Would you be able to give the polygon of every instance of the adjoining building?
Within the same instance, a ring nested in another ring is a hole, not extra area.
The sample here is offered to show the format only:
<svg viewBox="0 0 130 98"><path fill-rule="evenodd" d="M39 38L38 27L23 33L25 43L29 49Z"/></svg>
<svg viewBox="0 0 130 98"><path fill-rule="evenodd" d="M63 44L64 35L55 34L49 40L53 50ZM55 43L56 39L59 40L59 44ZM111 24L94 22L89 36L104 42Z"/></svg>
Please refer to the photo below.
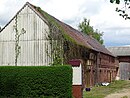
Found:
<svg viewBox="0 0 130 98"><path fill-rule="evenodd" d="M117 57L119 61L119 78L122 80L130 80L130 46L118 46L116 47L108 47L108 50L112 52L113 54L113 55L117 56Z"/></svg>
<svg viewBox="0 0 130 98"><path fill-rule="evenodd" d="M81 59L83 62L83 79L82 77L83 84L83 88L92 86L98 83L105 82L110 82L115 79L116 76L118 71L118 63L116 63L116 60L114 55L110 52L96 40L93 38L89 36L82 33L68 25L60 21L54 17L45 12L39 7L37 7L27 2L16 14L10 21L0 32L0 65L3 66L48 66L48 65L60 63L61 64L68 64L69 61L73 59Z"/></svg>

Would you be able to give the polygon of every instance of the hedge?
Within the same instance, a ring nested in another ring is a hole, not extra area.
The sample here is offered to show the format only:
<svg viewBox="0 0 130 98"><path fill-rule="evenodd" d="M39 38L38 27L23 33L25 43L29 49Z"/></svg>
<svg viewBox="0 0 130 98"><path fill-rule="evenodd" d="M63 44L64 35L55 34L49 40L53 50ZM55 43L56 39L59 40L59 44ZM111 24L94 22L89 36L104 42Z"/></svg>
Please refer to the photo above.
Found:
<svg viewBox="0 0 130 98"><path fill-rule="evenodd" d="M9 66L5 67L4 65L4 67L0 67L0 97L18 98L55 98L72 98L72 68L69 66L62 66L54 67L56 66L50 67L40 66L36 67L36 66L27 67L11 66L13 67Z"/></svg>

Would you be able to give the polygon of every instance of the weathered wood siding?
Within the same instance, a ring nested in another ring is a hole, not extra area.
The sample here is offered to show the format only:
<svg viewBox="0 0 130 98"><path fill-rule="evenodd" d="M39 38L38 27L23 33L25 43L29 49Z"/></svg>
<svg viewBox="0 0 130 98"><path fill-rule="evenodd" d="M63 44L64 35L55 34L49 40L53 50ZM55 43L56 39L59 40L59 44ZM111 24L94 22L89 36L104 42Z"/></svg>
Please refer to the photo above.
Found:
<svg viewBox="0 0 130 98"><path fill-rule="evenodd" d="M14 28L16 25L16 18L17 20L17 28L19 33L21 33L21 31L24 27L24 29L26 32L26 33L20 36L20 39L19 44L21 48L20 53L18 59L18 63L16 64L21 66L40 65L48 65L51 61L51 60L48 56L45 49L46 48L50 49L49 41L47 40L46 39L47 33L49 30L47 25L44 21L44 20L39 17L31 8L26 5L16 16L5 28L0 34L0 65L6 66L7 65L15 65L15 32Z"/></svg>
<svg viewBox="0 0 130 98"><path fill-rule="evenodd" d="M130 63L122 62L119 63L119 67L120 79L123 80L130 80Z"/></svg>

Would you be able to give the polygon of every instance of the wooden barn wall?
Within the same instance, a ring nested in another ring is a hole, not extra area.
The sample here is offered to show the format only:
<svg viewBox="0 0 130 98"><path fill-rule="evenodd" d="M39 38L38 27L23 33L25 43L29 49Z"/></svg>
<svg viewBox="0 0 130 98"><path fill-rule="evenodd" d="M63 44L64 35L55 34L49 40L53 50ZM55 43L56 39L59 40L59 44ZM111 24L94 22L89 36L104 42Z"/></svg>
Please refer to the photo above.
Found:
<svg viewBox="0 0 130 98"><path fill-rule="evenodd" d="M108 55L102 54L100 55L100 59L99 74L99 83L104 82L110 82L114 80L115 80L117 73L118 70L117 69L118 67L116 63L116 59L115 58Z"/></svg>
<svg viewBox="0 0 130 98"><path fill-rule="evenodd" d="M89 57L86 62L86 64L84 68L85 80L84 79L85 87L90 87L96 85L94 84L99 84L103 82L110 82L114 80L115 80L117 73L118 69L117 71L117 66L115 60L115 58L105 54L101 53L97 53L97 54L93 52L92 51L89 55Z"/></svg>
<svg viewBox="0 0 130 98"><path fill-rule="evenodd" d="M119 69L120 79L123 80L130 80L130 63L122 62L120 62L119 65Z"/></svg>
<svg viewBox="0 0 130 98"><path fill-rule="evenodd" d="M50 41L46 40L47 33L49 30L47 24L31 9L27 6L25 6L17 15L17 27L19 34L20 32L21 34L23 27L26 32L26 33L21 35L20 38L19 44L21 48L20 53L18 59L18 63L16 64L22 66L39 65L37 66L43 65L47 65L51 62L52 62L45 50L45 48L51 49L50 48L49 42ZM6 66L7 65L11 65L11 66L15 65L15 35L16 33L14 29L16 25L16 16L5 28L0 34L0 65Z"/></svg>

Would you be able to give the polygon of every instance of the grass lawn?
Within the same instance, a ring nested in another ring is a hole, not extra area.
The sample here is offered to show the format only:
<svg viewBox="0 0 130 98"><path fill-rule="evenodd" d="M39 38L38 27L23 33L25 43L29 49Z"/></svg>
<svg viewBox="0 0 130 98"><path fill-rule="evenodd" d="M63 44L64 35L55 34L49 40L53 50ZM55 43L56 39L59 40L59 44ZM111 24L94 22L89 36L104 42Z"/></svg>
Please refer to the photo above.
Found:
<svg viewBox="0 0 130 98"><path fill-rule="evenodd" d="M110 86L103 86L93 87L90 92L88 92L84 91L83 94L83 98L103 98L109 94L116 92L118 92L118 91L126 88L130 88L130 81L118 80L120 81L115 81L110 84L108 85Z"/></svg>

